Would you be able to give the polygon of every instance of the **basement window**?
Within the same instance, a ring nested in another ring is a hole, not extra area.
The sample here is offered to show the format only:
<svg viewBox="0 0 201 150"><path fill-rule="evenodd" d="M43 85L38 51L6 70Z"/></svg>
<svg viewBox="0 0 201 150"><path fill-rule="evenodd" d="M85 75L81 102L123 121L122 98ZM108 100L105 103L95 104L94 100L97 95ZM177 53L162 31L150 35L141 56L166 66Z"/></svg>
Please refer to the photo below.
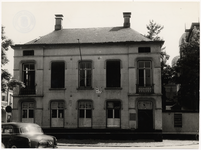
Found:
<svg viewBox="0 0 201 150"><path fill-rule="evenodd" d="M174 114L174 127L182 127L182 114Z"/></svg>
<svg viewBox="0 0 201 150"><path fill-rule="evenodd" d="M139 47L138 49L138 53L150 53L151 52L151 48L149 47Z"/></svg>
<svg viewBox="0 0 201 150"><path fill-rule="evenodd" d="M34 54L34 50L24 50L23 52L23 56L33 56Z"/></svg>

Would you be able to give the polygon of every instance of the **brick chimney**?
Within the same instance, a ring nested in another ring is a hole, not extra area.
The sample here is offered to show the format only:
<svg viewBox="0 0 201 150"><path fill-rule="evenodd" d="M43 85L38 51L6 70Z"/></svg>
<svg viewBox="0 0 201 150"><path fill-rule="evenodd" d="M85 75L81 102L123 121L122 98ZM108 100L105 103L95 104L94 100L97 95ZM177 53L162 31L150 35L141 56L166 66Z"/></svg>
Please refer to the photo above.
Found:
<svg viewBox="0 0 201 150"><path fill-rule="evenodd" d="M130 22L131 12L125 12L123 13L124 21L123 27L126 28L130 28Z"/></svg>
<svg viewBox="0 0 201 150"><path fill-rule="evenodd" d="M62 26L62 22L63 18L62 20L63 15L61 14L56 14L55 17L55 30L61 30L63 28Z"/></svg>

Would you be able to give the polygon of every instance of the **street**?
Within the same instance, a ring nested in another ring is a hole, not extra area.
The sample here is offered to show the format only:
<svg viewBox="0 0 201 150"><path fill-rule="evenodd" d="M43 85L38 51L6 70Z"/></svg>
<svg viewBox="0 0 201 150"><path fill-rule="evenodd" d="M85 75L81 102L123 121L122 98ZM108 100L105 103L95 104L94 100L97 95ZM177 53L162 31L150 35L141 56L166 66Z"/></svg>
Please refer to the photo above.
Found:
<svg viewBox="0 0 201 150"><path fill-rule="evenodd" d="M68 148L72 149L79 148L115 148L126 149L126 148L152 149L199 149L199 141L191 140L163 140L163 142L156 142L148 140L144 141L140 141L124 140L95 140L91 139L87 140L74 140L58 139L58 148L60 149L64 149Z"/></svg>

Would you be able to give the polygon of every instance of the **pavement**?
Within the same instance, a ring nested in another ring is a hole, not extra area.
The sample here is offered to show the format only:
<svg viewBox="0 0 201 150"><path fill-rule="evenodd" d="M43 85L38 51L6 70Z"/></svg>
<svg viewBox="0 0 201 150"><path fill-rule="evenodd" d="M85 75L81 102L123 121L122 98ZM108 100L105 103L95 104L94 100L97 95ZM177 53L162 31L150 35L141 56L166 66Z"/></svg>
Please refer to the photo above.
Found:
<svg viewBox="0 0 201 150"><path fill-rule="evenodd" d="M64 139L58 139L58 148L61 149L66 148L70 149L81 148L105 148L113 148L117 149L118 148L123 149L127 148L144 149L199 149L199 141L193 140L163 140L163 142L156 142L149 140L134 140L136 141L128 140L102 140L92 139L82 140Z"/></svg>

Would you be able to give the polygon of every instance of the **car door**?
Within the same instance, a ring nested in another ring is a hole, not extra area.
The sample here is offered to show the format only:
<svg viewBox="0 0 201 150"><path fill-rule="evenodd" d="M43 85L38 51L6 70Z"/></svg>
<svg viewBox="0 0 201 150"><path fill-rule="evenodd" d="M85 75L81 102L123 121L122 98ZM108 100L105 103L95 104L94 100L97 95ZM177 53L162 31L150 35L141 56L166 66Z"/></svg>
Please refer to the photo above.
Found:
<svg viewBox="0 0 201 150"><path fill-rule="evenodd" d="M12 125L11 125L3 125L2 128L2 142L6 148L8 146L8 142L12 137L13 139L14 129Z"/></svg>

